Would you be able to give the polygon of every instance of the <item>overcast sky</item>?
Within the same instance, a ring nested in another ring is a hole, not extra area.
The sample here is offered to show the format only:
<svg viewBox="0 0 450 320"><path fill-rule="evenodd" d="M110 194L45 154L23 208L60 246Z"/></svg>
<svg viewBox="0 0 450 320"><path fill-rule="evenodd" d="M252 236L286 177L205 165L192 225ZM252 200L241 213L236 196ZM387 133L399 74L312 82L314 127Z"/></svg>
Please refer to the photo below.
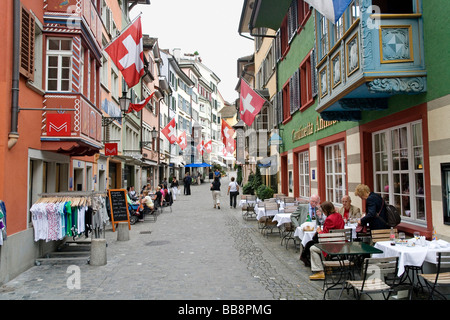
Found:
<svg viewBox="0 0 450 320"><path fill-rule="evenodd" d="M243 4L243 0L151 0L151 5L138 5L129 13L132 20L141 12L143 33L153 37L158 38L160 49L169 49L171 53L173 48L180 48L183 53L192 53L198 51L204 65L213 71L221 80L218 87L224 99L232 104L239 94L234 90L238 82L237 73L237 58L253 54L253 41L239 35L238 28Z"/></svg>

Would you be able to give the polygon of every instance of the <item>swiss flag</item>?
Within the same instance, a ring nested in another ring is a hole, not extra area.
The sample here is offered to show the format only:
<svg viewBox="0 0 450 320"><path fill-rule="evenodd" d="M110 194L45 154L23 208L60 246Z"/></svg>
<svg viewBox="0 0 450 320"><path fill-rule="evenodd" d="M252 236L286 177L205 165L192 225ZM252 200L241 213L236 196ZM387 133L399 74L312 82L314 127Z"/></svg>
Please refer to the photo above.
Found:
<svg viewBox="0 0 450 320"><path fill-rule="evenodd" d="M204 143L204 147L207 152L210 153L212 152L212 140L209 140L205 145Z"/></svg>
<svg viewBox="0 0 450 320"><path fill-rule="evenodd" d="M187 146L187 136L185 131L183 131L180 135L177 140L177 142L181 149L184 150Z"/></svg>
<svg viewBox="0 0 450 320"><path fill-rule="evenodd" d="M223 119L222 118L221 132L223 145L224 143L226 146L226 143L228 140L233 139L233 136L235 132L227 122Z"/></svg>
<svg viewBox="0 0 450 320"><path fill-rule="evenodd" d="M168 124L161 132L164 134L171 144L177 142L175 117L168 123Z"/></svg>
<svg viewBox="0 0 450 320"><path fill-rule="evenodd" d="M232 139L231 139L229 140L228 140L225 146L226 150L230 153L233 154L234 150L235 152L236 146L236 140Z"/></svg>
<svg viewBox="0 0 450 320"><path fill-rule="evenodd" d="M150 95L144 100L140 102L134 104L130 103L129 106L129 107L126 113L129 113L134 110L135 111L139 112L140 111L148 104L150 100L153 96L156 93L154 92Z"/></svg>
<svg viewBox="0 0 450 320"><path fill-rule="evenodd" d="M203 139L196 147L198 151L202 156L204 152L204 148Z"/></svg>
<svg viewBox="0 0 450 320"><path fill-rule="evenodd" d="M260 96L247 84L245 80L241 78L240 107L240 118L249 126L251 126L253 122L255 117L260 111L266 100Z"/></svg>
<svg viewBox="0 0 450 320"><path fill-rule="evenodd" d="M108 54L114 63L121 72L129 88L131 88L139 83L140 79L145 73L144 68L143 47L142 34L141 17L139 17L131 24L114 40L104 49Z"/></svg>

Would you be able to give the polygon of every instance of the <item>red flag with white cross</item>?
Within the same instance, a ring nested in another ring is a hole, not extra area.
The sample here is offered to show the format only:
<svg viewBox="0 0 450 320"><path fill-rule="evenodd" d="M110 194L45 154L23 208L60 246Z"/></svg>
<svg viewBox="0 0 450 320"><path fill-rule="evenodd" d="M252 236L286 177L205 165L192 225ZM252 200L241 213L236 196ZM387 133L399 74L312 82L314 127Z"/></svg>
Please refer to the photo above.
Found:
<svg viewBox="0 0 450 320"><path fill-rule="evenodd" d="M260 111L266 100L263 98L251 88L243 78L241 78L240 107L240 116L241 120L249 126L251 126L256 116Z"/></svg>
<svg viewBox="0 0 450 320"><path fill-rule="evenodd" d="M233 139L233 136L235 132L231 127L226 121L222 119L221 133L222 137L222 141L226 146L226 143L228 140Z"/></svg>
<svg viewBox="0 0 450 320"><path fill-rule="evenodd" d="M180 135L177 140L177 142L181 149L184 150L187 146L187 136L185 131L183 131Z"/></svg>
<svg viewBox="0 0 450 320"><path fill-rule="evenodd" d="M204 152L204 148L203 139L196 147L198 151L202 156Z"/></svg>
<svg viewBox="0 0 450 320"><path fill-rule="evenodd" d="M140 82L140 78L145 74L144 65L141 17L138 17L135 21L122 31L123 32L104 49L108 54L114 63L121 72L129 88L131 88Z"/></svg>
<svg viewBox="0 0 450 320"><path fill-rule="evenodd" d="M209 140L205 145L204 143L204 147L207 152L210 153L212 152L212 140Z"/></svg>
<svg viewBox="0 0 450 320"><path fill-rule="evenodd" d="M164 134L171 144L172 144L178 141L176 134L176 127L175 118L173 118L167 125L167 126L160 131Z"/></svg>

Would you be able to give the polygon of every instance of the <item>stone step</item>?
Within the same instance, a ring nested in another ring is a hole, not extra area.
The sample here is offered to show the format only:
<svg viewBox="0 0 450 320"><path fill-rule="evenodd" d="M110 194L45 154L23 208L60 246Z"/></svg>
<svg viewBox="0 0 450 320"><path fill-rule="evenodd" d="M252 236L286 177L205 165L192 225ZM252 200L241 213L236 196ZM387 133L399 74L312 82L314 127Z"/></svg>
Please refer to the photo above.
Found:
<svg viewBox="0 0 450 320"><path fill-rule="evenodd" d="M90 258L90 254L89 256L71 257L64 257L44 258L39 258L35 260L35 265L41 265L70 264L85 264L89 263Z"/></svg>

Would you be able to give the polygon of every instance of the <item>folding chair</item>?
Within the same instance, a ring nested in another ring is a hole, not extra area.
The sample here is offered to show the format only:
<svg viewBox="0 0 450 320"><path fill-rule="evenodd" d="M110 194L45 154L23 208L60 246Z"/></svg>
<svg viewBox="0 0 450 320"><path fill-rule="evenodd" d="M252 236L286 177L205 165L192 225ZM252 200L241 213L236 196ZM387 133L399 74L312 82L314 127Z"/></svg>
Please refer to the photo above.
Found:
<svg viewBox="0 0 450 320"><path fill-rule="evenodd" d="M324 256L322 251L322 263L324 271L325 277L323 287L323 289L333 287L337 285L343 277L344 275L349 273L349 268L354 264L347 259L341 260L333 260L330 258ZM328 233L322 233L318 234L319 243L345 243L346 239L346 236L344 232L332 232Z"/></svg>
<svg viewBox="0 0 450 320"><path fill-rule="evenodd" d="M390 239L390 229L380 229L378 230L371 230L371 238L373 243L375 243L379 241L389 241ZM398 234L397 232L397 229L394 229L395 235L396 233L396 239Z"/></svg>
<svg viewBox="0 0 450 320"><path fill-rule="evenodd" d="M347 242L351 242L353 239L352 233L352 229L334 229L330 230L330 233L344 233L345 241Z"/></svg>
<svg viewBox="0 0 450 320"><path fill-rule="evenodd" d="M276 203L270 202L268 203L264 203L264 207L265 213L264 217L261 218L259 222L263 224L262 230L260 231L264 232L264 230L270 230L272 234L274 228L277 228L278 223L277 221L273 221L273 217L278 213L278 204ZM267 231L266 234L267 236Z"/></svg>
<svg viewBox="0 0 450 320"><path fill-rule="evenodd" d="M297 247L296 243L296 239L293 235L295 232L296 227L292 224L294 223L288 222L290 223L285 223L283 226L283 237L281 241L282 246L284 241L285 243L286 249L287 249L289 241L292 240L294 241L294 246ZM292 213L296 211L297 210L297 206L293 205L295 206L289 206L284 208L284 213Z"/></svg>
<svg viewBox="0 0 450 320"><path fill-rule="evenodd" d="M437 264L437 272L432 274L419 274L420 277L422 277L426 285L429 290L429 300L433 299L437 296L443 299L447 300L447 298L441 289L439 292L436 288L445 286L450 287L450 272L442 272L441 268L450 268L450 252L436 252Z"/></svg>
<svg viewBox="0 0 450 320"><path fill-rule="evenodd" d="M296 201L294 197L287 197L283 198L283 200L285 209L287 206L291 206L295 205Z"/></svg>
<svg viewBox="0 0 450 320"><path fill-rule="evenodd" d="M245 202L242 207L242 211L243 219L246 220L247 220L252 217L256 217L256 214L254 210L254 207L256 203L256 196L254 195L242 195L241 198L241 200L245 199Z"/></svg>
<svg viewBox="0 0 450 320"><path fill-rule="evenodd" d="M353 289L359 300L364 293L372 300L371 294L382 293L385 300L388 300L396 285L398 278L396 275L398 264L398 257L389 257L387 258L366 258L363 263L362 280L346 280L347 284Z"/></svg>

